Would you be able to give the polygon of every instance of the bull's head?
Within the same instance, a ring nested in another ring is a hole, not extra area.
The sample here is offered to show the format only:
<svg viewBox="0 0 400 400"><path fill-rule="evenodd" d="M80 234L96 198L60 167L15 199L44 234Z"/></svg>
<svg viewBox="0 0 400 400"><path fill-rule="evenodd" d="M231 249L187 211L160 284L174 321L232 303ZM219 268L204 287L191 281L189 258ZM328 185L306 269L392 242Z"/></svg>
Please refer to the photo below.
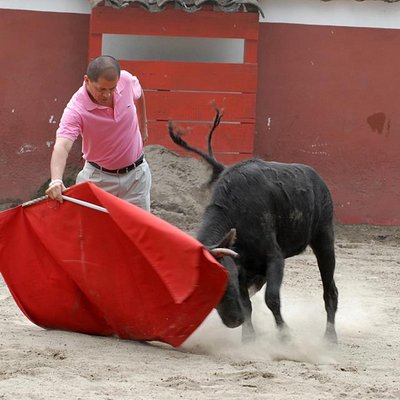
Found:
<svg viewBox="0 0 400 400"><path fill-rule="evenodd" d="M229 276L226 290L220 302L217 306L216 309L222 321L227 327L234 328L240 326L244 321L244 316L240 292L239 273L239 266L235 260L240 256L236 252L231 249L236 239L236 229L231 229L227 235L223 238L221 242L213 246L208 247L209 251L226 270Z"/></svg>

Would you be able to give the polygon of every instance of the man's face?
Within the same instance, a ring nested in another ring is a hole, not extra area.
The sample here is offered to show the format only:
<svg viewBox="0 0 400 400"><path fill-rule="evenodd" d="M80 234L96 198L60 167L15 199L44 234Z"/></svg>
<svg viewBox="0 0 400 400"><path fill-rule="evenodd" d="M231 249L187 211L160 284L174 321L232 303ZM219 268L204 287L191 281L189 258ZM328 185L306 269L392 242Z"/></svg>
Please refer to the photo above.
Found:
<svg viewBox="0 0 400 400"><path fill-rule="evenodd" d="M112 105L113 94L117 86L119 78L117 77L114 79L110 80L100 77L97 82L91 81L87 75L85 75L84 80L86 84L86 88L88 92L92 98L96 103L101 105L108 106Z"/></svg>

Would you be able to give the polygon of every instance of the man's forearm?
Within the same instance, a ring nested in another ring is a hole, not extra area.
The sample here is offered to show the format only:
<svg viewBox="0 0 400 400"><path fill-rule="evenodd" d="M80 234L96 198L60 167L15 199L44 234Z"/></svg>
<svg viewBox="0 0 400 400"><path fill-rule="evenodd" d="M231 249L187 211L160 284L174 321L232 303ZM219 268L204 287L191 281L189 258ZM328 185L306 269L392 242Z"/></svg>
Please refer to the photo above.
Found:
<svg viewBox="0 0 400 400"><path fill-rule="evenodd" d="M139 128L144 142L145 141L146 141L148 137L147 120L147 118L146 105L144 92L142 90L142 95L137 101L137 112L139 123Z"/></svg>
<svg viewBox="0 0 400 400"><path fill-rule="evenodd" d="M73 141L65 138L57 138L54 146L50 164L51 179L53 180L58 179L62 179L66 165L69 153L73 145Z"/></svg>
<svg viewBox="0 0 400 400"><path fill-rule="evenodd" d="M62 180L69 152L71 149L73 142L67 139L60 138L56 140L56 142L54 146L50 164L51 177L51 181L47 190L46 189L46 194L52 199L62 202L62 191L65 190L65 187Z"/></svg>
<svg viewBox="0 0 400 400"><path fill-rule="evenodd" d="M60 179L62 180L68 156L68 152L64 147L55 145L53 151L50 164L51 178L52 181L56 179Z"/></svg>

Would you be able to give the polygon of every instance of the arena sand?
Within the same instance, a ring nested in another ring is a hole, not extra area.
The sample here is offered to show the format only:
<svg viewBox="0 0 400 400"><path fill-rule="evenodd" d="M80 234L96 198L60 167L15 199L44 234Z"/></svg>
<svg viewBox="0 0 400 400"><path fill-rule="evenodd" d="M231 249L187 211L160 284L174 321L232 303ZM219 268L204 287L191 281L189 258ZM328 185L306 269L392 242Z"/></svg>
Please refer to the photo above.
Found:
<svg viewBox="0 0 400 400"><path fill-rule="evenodd" d="M241 330L225 328L214 310L195 333L178 349L159 343L144 343L58 331L43 330L29 322L18 309L4 282L0 278L0 399L14 400L65 399L231 399L400 399L400 330L399 311L400 227L348 226L336 225L336 245L337 263L336 280L339 291L339 308L337 316L338 346L327 345L322 339L326 319L322 297L322 288L314 256L308 251L287 261L282 292L282 312L292 331L292 340L287 343L279 342L271 314L264 304L262 291L253 297L254 323L259 336L254 343L243 345L240 340ZM191 234L195 234L202 211L208 199L206 184L210 174L205 164L191 157L182 157L159 146L148 146L145 151L153 173L152 208L155 214Z"/></svg>

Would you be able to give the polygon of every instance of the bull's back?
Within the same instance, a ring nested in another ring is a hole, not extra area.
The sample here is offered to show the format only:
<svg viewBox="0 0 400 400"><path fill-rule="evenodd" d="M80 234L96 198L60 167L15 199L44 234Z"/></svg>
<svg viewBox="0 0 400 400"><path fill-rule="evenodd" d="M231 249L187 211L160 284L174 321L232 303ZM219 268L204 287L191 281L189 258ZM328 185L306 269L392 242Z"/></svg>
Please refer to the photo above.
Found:
<svg viewBox="0 0 400 400"><path fill-rule="evenodd" d="M306 248L315 233L325 224L331 224L333 214L331 197L327 186L319 175L311 167L300 164L289 164L263 161L259 160L250 160L236 164L225 170L216 184L212 203L220 203L229 217L233 221L238 232L238 246L257 252L262 248L268 251L277 244L286 258L300 253Z"/></svg>

